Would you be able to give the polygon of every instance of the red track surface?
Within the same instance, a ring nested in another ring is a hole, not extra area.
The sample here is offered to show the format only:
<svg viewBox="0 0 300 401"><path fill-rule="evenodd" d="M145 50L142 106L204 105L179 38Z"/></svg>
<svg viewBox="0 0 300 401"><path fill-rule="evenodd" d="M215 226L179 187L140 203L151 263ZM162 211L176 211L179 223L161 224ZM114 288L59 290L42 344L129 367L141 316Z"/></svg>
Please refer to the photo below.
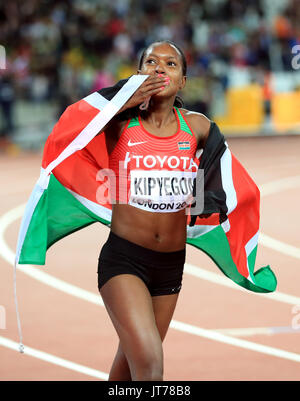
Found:
<svg viewBox="0 0 300 401"><path fill-rule="evenodd" d="M19 270L17 276L18 296L25 347L30 347L100 371L108 373L118 344L118 339L105 308L77 298L35 280ZM257 332L239 338L257 344L261 344L300 355L300 334L291 327L293 318L300 322L292 312L293 304L278 301L245 291L229 288L185 273L182 288L173 319L206 329L216 330L238 328L249 328L290 327L289 332L268 335ZM164 342L165 380L300 380L300 362L226 344L170 328ZM95 224L68 237L53 246L48 252L46 266L35 268L97 295L97 262L99 251L108 234L108 229L99 224ZM228 140L231 150L247 169L259 186L286 177L300 176L300 137L232 139ZM277 192L261 198L261 232L300 249L299 231L300 221L299 213L300 177L298 186L284 190L278 188ZM41 156L36 154L22 154L17 156L0 156L0 177L1 187L0 216L26 202L39 174ZM37 359L27 354L22 354L0 345L0 380L99 380L90 376ZM278 292L298 297L300 302L300 260L260 244L257 259L257 268L269 263L278 277ZM13 294L13 268L0 256L0 304L6 309L6 329L0 329L0 336L19 342ZM188 245L187 262L223 276L207 256ZM20 218L8 226L5 232L5 240L11 250L15 251Z"/></svg>

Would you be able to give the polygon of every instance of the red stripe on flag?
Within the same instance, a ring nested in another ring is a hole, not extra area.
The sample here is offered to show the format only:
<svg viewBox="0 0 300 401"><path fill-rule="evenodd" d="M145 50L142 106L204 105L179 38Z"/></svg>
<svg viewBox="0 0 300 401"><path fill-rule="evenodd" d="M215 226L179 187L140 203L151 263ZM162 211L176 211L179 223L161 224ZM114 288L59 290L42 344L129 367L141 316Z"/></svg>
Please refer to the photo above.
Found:
<svg viewBox="0 0 300 401"><path fill-rule="evenodd" d="M61 116L57 123L54 127L45 144L42 163L42 167L45 169L52 161L56 159L59 155L79 134L99 112L99 110L93 107L83 100L80 100L67 108Z"/></svg>
<svg viewBox="0 0 300 401"><path fill-rule="evenodd" d="M259 228L259 220L260 216L259 212L260 198L260 193L258 188L247 172L237 159L232 154L232 170L233 182L237 198L237 207L229 215L230 229L226 234L228 239L233 260L236 265L238 270L244 277L248 277L247 258L245 247L247 243L257 232Z"/></svg>
<svg viewBox="0 0 300 401"><path fill-rule="evenodd" d="M101 185L103 185L103 181L100 182L98 173L100 170L108 168L108 157L104 132L94 138L85 148L75 153L69 157L54 169L53 172L58 181L67 188L88 199L99 204L99 197L97 194ZM105 178L104 182L108 180Z"/></svg>

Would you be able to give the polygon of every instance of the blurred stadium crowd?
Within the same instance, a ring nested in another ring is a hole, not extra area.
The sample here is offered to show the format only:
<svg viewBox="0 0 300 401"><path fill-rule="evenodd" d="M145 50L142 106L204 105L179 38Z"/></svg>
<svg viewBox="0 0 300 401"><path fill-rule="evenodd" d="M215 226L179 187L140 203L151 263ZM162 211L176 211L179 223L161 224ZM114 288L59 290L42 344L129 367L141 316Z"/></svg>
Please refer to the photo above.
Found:
<svg viewBox="0 0 300 401"><path fill-rule="evenodd" d="M182 94L186 107L206 114L211 118L222 116L220 123L236 124L239 128L249 110L250 99L260 99L257 113L249 123L266 121L271 112L272 91L280 91L280 86L294 94L300 87L299 75L292 67L293 47L300 43L300 0L139 0L9 0L0 4L0 45L4 46L6 53L6 68L0 70L0 126L2 139L13 134L31 113L29 105L46 105L40 112L40 125L49 110L49 119L54 122L68 104L72 103L92 92L115 82L136 72L138 56L147 44L157 39L171 39L185 51L188 63L188 84ZM236 118L226 109L240 103L241 96L245 101L245 117L242 110ZM235 89L247 88L248 92L227 93ZM274 74L278 77L276 84L271 79ZM19 104L26 112L16 111ZM254 110L258 100L254 100Z"/></svg>

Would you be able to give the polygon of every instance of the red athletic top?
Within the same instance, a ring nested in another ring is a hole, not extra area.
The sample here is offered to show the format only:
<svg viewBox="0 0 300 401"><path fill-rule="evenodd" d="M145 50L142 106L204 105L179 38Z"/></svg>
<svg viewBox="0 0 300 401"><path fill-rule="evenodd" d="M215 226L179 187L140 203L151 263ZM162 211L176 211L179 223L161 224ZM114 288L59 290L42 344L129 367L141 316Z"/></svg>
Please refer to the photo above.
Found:
<svg viewBox="0 0 300 401"><path fill-rule="evenodd" d="M174 107L178 128L177 132L171 136L159 137L146 131L139 116L128 121L114 149L109 157L109 168L111 169L110 186L111 203L126 203L138 208L152 212L175 212L185 208L192 200L193 181L197 173L199 161L196 157L197 141L192 130L178 108Z"/></svg>

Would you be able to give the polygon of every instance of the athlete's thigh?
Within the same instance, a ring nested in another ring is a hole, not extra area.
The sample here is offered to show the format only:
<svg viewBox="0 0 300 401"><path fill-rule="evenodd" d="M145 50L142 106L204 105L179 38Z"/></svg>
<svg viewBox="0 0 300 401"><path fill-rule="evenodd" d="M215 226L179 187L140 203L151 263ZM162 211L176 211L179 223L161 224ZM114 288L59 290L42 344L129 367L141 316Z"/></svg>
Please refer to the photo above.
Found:
<svg viewBox="0 0 300 401"><path fill-rule="evenodd" d="M161 339L156 323L151 296L148 289L143 281L137 276L130 274L122 274L113 277L104 284L100 291L102 297L106 308L119 337L122 348L127 357L132 358L139 354L142 356L152 348L152 352L157 352L157 357L160 357L161 349Z"/></svg>
<svg viewBox="0 0 300 401"><path fill-rule="evenodd" d="M158 296L152 296L152 302L155 319L156 325L160 335L161 341L163 341L166 335L176 306L179 293L175 294L166 295ZM121 359L122 356L126 360L121 342L119 342L118 350L117 353Z"/></svg>
<svg viewBox="0 0 300 401"><path fill-rule="evenodd" d="M175 310L176 305L179 293L174 294L157 296L153 296L152 299L153 308L156 322L162 341L163 341L166 335L170 323Z"/></svg>

